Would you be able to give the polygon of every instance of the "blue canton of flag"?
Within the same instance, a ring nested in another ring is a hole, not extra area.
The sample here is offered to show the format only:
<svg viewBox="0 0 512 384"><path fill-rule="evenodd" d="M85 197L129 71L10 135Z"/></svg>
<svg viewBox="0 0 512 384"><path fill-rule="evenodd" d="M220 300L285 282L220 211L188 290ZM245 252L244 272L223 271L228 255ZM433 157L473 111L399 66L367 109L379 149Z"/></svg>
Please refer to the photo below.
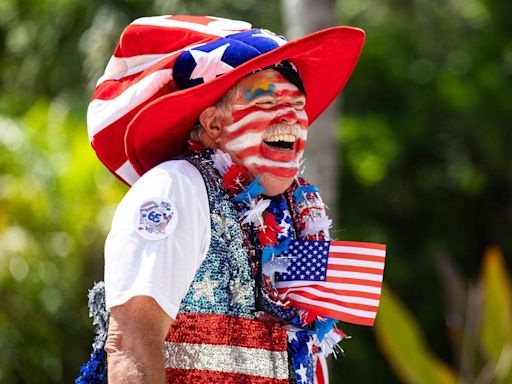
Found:
<svg viewBox="0 0 512 384"><path fill-rule="evenodd" d="M282 253L281 257L285 256L290 257L291 262L287 273L276 273L276 281L294 281L298 280L317 281L326 281L329 245L330 241L318 241L296 240L291 242L286 253Z"/></svg>

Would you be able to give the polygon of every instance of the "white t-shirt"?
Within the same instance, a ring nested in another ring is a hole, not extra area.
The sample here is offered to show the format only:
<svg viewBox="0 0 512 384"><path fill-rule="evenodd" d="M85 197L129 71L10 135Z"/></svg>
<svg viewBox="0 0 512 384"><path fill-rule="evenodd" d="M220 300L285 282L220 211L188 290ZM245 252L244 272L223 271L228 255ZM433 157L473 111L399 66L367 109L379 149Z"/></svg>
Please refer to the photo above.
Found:
<svg viewBox="0 0 512 384"><path fill-rule="evenodd" d="M201 175L195 167L185 160L174 160L162 163L146 173L132 186L118 206L114 215L112 227L105 244L105 271L106 305L107 309L124 303L134 296L152 296L168 315L175 319L182 300L189 288L197 270L205 258L208 250L211 236L209 206L206 188Z"/></svg>

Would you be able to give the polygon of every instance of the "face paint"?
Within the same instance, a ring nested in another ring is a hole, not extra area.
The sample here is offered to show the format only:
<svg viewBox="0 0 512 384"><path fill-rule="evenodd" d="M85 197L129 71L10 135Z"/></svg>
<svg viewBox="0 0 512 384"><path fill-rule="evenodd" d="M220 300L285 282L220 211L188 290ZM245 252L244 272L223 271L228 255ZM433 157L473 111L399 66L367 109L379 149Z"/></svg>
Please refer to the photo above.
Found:
<svg viewBox="0 0 512 384"><path fill-rule="evenodd" d="M256 82L251 86L245 88L244 92L244 96L245 100L250 101L259 96L268 95L272 95L275 89L275 85L266 81L260 81L259 84Z"/></svg>
<svg viewBox="0 0 512 384"><path fill-rule="evenodd" d="M255 73L241 81L243 93L234 98L229 123L225 125L221 137L221 142L225 150L233 156L234 161L245 166L253 177L265 175L269 181L273 178L286 179L284 183L290 183L296 175L307 140L307 133L308 119L304 110L305 98L295 85L291 84L281 75L274 71L268 70Z"/></svg>

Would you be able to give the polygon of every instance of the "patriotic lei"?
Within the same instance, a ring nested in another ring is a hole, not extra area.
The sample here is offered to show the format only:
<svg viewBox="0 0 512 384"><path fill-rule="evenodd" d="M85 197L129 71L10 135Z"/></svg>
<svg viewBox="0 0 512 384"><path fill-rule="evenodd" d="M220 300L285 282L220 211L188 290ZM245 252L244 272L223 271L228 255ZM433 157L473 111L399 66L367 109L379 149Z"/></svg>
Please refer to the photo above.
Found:
<svg viewBox="0 0 512 384"><path fill-rule="evenodd" d="M213 160L213 166L222 177L223 188L228 192L238 212L245 239L248 245L250 262L257 284L257 317L264 321L275 321L280 323L287 329L288 339L288 348L291 353L293 366L298 384L313 383L315 370L314 366L316 354L321 353L326 357L332 353L336 356L336 349L343 351L338 344L346 335L336 327L337 320L320 317L311 312L295 308L287 301L281 300L274 286L274 277L276 272L286 272L290 262L288 258L278 256L287 251L290 240L295 236L305 240L324 240L329 237L328 230L332 222L325 214L324 205L321 201L318 189L312 185L304 185L298 179L295 186L283 194L270 198L263 196L264 189L259 183L259 176L249 183L250 178L247 170L233 163L229 155L219 150L214 153L207 148L205 155Z"/></svg>
<svg viewBox="0 0 512 384"><path fill-rule="evenodd" d="M92 346L93 350L88 361L81 366L80 371L80 375L75 380L75 384L96 384L105 383L107 379L107 368L106 353L104 350L105 343L107 338L108 322L109 315L105 303L105 289L104 282L97 282L89 292L88 297L89 316L93 318L93 323L95 330L94 342Z"/></svg>

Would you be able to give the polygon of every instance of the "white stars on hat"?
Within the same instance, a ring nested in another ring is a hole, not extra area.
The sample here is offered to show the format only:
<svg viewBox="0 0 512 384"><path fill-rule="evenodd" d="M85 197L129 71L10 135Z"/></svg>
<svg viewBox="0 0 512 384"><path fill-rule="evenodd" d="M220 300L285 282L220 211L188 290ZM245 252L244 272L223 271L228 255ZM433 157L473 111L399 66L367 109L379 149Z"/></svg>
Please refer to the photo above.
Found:
<svg viewBox="0 0 512 384"><path fill-rule="evenodd" d="M205 83L216 78L217 76L228 72L234 68L222 61L222 56L230 44L227 43L209 52L202 51L193 49L189 51L196 63L196 65L190 77L190 80L202 78Z"/></svg>
<svg viewBox="0 0 512 384"><path fill-rule="evenodd" d="M266 30L261 30L261 32L257 34L254 34L251 36L256 37L261 37L268 38L272 40L278 44L279 46L283 46L287 41L275 34L270 31Z"/></svg>

